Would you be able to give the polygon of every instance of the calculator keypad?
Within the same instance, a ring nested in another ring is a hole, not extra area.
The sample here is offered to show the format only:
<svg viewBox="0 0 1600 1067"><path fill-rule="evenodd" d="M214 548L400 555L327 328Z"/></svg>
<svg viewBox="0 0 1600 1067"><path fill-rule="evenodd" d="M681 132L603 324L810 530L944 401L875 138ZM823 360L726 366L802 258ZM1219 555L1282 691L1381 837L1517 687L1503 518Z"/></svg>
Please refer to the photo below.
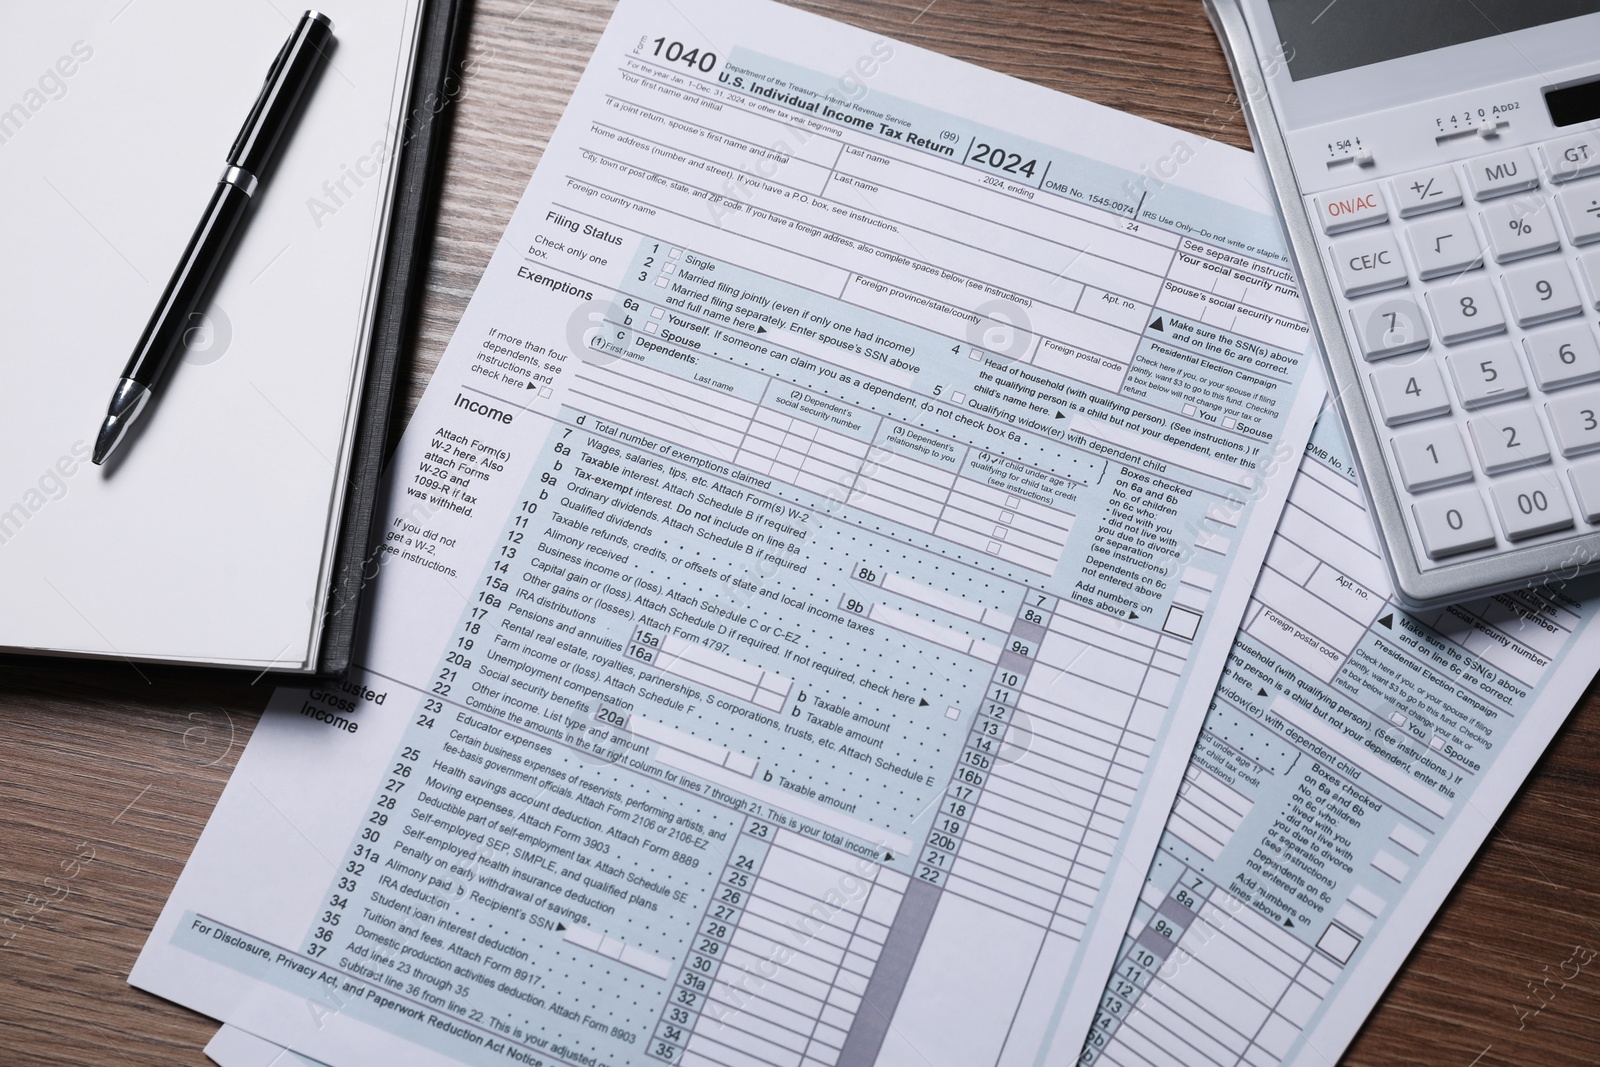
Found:
<svg viewBox="0 0 1600 1067"><path fill-rule="evenodd" d="M1388 449L1390 478L1407 509L1419 556L1438 561L1491 549L1502 551L1600 529L1600 197L1600 132L1559 137L1535 148L1514 148L1315 196L1330 270L1354 345L1365 361L1363 390Z"/></svg>

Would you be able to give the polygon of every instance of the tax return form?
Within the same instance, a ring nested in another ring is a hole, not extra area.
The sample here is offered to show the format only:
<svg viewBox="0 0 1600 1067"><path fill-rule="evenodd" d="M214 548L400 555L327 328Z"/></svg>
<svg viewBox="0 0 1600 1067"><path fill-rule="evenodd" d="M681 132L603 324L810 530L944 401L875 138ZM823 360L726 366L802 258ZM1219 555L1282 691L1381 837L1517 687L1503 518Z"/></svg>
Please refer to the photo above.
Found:
<svg viewBox="0 0 1600 1067"><path fill-rule="evenodd" d="M1322 397L1300 302L1250 155L773 4L623 0L528 187L394 459L385 549L359 672L345 685L278 693L131 977L139 985L326 1063L1016 1064L1078 1056Z"/></svg>
<svg viewBox="0 0 1600 1067"><path fill-rule="evenodd" d="M1231 1065L1329 1067L1341 1055L1595 673L1600 660L1600 583L1588 578L1411 615L1395 604L1346 445L1330 411L1318 424L1194 755L1080 1063L1132 1067ZM1504 1010L1519 1029L1542 1005L1530 997ZM1586 966L1595 954L1581 947L1567 965Z"/></svg>

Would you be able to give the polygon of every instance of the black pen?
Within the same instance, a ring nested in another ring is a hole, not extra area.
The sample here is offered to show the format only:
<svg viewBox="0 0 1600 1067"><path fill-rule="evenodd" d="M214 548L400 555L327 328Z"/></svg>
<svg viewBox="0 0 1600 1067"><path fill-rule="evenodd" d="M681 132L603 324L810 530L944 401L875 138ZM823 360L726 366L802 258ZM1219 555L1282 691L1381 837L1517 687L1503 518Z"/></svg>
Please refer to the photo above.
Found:
<svg viewBox="0 0 1600 1067"><path fill-rule="evenodd" d="M206 298L212 278L228 251L262 175L294 119L300 99L316 77L332 37L332 20L318 11L305 11L270 67L260 93L227 156L225 168L206 209L119 379L91 457L98 466L113 452L146 407L156 383L181 346L190 318Z"/></svg>

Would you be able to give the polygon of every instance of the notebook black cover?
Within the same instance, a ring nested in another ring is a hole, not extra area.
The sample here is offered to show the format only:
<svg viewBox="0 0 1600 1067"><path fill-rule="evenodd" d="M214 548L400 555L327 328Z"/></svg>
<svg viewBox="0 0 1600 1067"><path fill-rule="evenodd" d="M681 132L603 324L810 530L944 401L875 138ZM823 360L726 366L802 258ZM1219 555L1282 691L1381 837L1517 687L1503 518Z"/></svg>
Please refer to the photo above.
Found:
<svg viewBox="0 0 1600 1067"><path fill-rule="evenodd" d="M411 334L418 298L426 272L433 228L433 218L453 104L462 87L462 74L457 65L470 26L471 0L424 0L410 97L401 127L401 142L389 234L380 281L372 335L347 481L344 511L339 524L332 579L315 675L342 676L350 667L362 590L377 569L372 537L380 478L387 453L387 441L403 349Z"/></svg>

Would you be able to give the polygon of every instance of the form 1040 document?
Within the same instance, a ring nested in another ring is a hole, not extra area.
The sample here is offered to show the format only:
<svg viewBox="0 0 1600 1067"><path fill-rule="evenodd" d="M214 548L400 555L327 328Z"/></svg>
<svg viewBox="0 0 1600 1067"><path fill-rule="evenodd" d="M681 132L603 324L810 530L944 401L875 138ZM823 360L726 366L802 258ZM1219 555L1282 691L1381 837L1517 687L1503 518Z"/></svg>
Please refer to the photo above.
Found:
<svg viewBox="0 0 1600 1067"><path fill-rule="evenodd" d="M1146 884L1081 1062L1126 1067L1330 1066L1339 1057L1591 679L1600 660L1600 583L1567 581L1443 609L1408 614L1395 603L1350 457L1330 411L1318 424ZM1505 1022L1523 1025L1544 1003L1533 995L1507 1006ZM1592 964L1595 951L1579 944L1560 970Z"/></svg>
<svg viewBox="0 0 1600 1067"><path fill-rule="evenodd" d="M1039 1064L1078 1056L1322 395L1295 286L1249 155L768 3L622 2L397 451L362 669L344 685L278 693L134 972L134 982L323 1062L790 1065Z"/></svg>

